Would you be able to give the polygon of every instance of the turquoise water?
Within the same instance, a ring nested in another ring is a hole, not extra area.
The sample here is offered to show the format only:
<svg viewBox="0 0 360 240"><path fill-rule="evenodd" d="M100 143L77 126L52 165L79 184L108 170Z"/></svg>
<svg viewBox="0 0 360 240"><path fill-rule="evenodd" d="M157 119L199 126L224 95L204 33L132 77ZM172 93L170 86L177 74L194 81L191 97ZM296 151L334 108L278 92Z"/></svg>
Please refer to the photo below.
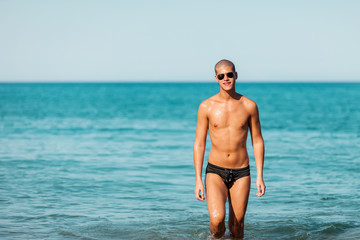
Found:
<svg viewBox="0 0 360 240"><path fill-rule="evenodd" d="M197 109L200 102L218 92L217 83L197 84L0 84L0 239L209 239L207 204L194 200L194 175L192 155ZM237 84L237 91L256 101L259 107L266 152L264 175L267 188L266 196L258 199L255 194L255 165L250 141L248 147L251 159L252 187L245 223L245 239L360 239L360 182L359 178L360 148L360 84L311 84L307 83L281 84ZM211 148L208 143L206 157Z"/></svg>

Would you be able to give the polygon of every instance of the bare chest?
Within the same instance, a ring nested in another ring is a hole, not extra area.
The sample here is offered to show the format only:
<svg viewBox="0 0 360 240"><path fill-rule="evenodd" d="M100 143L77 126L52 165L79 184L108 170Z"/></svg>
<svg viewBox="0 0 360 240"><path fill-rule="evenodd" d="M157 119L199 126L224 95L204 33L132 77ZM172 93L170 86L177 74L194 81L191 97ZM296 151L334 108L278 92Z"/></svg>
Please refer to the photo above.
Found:
<svg viewBox="0 0 360 240"><path fill-rule="evenodd" d="M213 110L209 116L209 128L214 130L216 129L229 128L237 130L246 129L248 128L248 123L249 115L245 108L241 105L233 105L227 106L229 105L222 105L224 106L219 106L213 109Z"/></svg>

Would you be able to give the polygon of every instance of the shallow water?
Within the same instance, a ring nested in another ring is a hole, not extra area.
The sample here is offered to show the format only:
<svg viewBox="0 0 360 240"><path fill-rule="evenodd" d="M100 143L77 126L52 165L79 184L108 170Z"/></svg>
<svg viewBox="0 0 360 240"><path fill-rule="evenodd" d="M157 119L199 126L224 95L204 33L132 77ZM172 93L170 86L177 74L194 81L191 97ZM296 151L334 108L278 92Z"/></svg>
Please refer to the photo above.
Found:
<svg viewBox="0 0 360 240"><path fill-rule="evenodd" d="M183 84L0 84L0 239L209 239L207 204L194 200L194 175L192 153L198 104L218 91L217 84ZM251 161L252 187L245 223L245 239L360 239L360 182L359 178L360 144L360 84L264 84L239 84L237 90L258 103L266 152L264 175L267 188L266 196L258 199L255 195L255 164L250 140L248 146ZM208 143L206 157L211 147Z"/></svg>

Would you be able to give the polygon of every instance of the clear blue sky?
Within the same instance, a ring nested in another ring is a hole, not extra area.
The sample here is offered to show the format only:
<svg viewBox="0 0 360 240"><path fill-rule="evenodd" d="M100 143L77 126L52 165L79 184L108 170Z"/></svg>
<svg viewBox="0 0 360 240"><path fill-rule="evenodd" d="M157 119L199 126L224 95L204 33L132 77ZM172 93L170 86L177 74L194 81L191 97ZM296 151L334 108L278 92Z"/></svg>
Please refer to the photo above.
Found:
<svg viewBox="0 0 360 240"><path fill-rule="evenodd" d="M241 81L360 81L360 1L354 0L343 1L323 0L281 1L277 0L267 1L186 1L120 1L64 0L60 1L36 0L0 0L0 81L165 81L213 81L213 66L218 60L225 58L234 61Z"/></svg>

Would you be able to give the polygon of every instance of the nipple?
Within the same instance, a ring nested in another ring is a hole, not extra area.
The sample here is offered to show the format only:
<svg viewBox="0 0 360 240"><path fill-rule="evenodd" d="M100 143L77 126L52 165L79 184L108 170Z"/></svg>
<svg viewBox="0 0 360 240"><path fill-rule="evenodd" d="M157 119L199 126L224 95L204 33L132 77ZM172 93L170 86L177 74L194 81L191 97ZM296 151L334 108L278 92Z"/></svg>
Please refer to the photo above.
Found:
<svg viewBox="0 0 360 240"><path fill-rule="evenodd" d="M215 127L219 126L215 123L214 126Z"/></svg>

